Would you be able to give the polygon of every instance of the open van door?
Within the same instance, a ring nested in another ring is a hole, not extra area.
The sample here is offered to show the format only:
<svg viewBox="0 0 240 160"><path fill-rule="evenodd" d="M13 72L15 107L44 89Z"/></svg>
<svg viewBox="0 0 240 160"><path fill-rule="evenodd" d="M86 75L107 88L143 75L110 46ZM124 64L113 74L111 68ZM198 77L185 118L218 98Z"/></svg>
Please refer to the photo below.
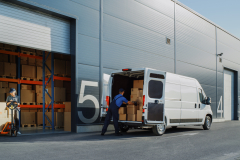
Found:
<svg viewBox="0 0 240 160"><path fill-rule="evenodd" d="M163 124L165 120L165 113L164 109L165 101L165 86L166 76L166 72L159 71L150 69L147 69L147 71L145 75L145 80L144 84L146 84L145 87L145 91L146 109L147 109L146 112L148 112L144 115L147 116L147 124Z"/></svg>
<svg viewBox="0 0 240 160"><path fill-rule="evenodd" d="M102 93L101 103L100 118L104 117L106 116L110 101L110 95L109 91L110 93L109 87L110 89L110 83L108 82L112 82L112 78L109 74L105 74L104 72L103 76Z"/></svg>

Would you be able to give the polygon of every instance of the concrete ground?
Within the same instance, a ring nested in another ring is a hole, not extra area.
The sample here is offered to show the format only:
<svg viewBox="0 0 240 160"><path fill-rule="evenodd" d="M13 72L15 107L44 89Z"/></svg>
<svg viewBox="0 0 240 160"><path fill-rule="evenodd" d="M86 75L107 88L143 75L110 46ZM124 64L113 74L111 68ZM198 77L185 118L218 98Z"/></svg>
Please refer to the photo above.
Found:
<svg viewBox="0 0 240 160"><path fill-rule="evenodd" d="M83 133L79 134L73 133L65 133L38 135L23 135L15 137L0 136L0 159L17 160L44 160L48 159L53 160L69 159L70 160L75 159L79 160L102 159L100 160L112 159L116 160L125 159L136 160L134 159L169 160L203 160L207 159L234 160L240 160L240 121L228 121L230 122L213 123L211 130L207 131L204 130L200 127L180 127L176 129L168 129L163 136L154 136L152 132L147 130L131 130L120 137L114 136L113 132L109 132L104 136L100 136L100 133Z"/></svg>

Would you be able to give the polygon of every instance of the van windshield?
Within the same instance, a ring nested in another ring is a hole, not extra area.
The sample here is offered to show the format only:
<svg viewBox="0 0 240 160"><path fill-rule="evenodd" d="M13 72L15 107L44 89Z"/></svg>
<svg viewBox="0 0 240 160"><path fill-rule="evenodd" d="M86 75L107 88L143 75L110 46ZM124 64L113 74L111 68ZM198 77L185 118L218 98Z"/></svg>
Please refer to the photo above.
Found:
<svg viewBox="0 0 240 160"><path fill-rule="evenodd" d="M163 87L163 83L161 81L151 80L150 79L148 86L148 94L150 98L155 98L159 99L162 98Z"/></svg>

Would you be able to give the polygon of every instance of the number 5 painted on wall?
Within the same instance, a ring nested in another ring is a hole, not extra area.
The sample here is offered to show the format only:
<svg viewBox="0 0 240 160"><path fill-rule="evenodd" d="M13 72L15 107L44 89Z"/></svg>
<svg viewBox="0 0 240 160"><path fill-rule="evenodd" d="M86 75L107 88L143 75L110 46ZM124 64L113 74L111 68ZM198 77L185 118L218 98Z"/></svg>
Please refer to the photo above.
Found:
<svg viewBox="0 0 240 160"><path fill-rule="evenodd" d="M84 97L85 87L85 86L98 87L98 82L86 81L83 80L81 83L79 98L79 103L82 103L87 100L91 100L94 104L94 105L95 106L90 108L95 108L95 113L93 117L89 119L85 118L82 112L83 111L78 111L78 115L80 120L85 123L92 123L97 120L97 119L99 115L99 103L97 99L97 98L92 95L85 95Z"/></svg>

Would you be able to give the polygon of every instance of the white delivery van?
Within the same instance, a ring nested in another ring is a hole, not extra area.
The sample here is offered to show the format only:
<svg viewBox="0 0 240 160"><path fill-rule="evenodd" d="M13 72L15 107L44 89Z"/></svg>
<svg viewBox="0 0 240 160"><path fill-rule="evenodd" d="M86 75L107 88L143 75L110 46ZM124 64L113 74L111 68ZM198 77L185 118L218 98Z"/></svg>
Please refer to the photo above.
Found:
<svg viewBox="0 0 240 160"><path fill-rule="evenodd" d="M107 113L107 109L112 100L118 93L119 88L124 88L125 92L124 96L130 101L131 88L133 88L133 80L143 80L143 106L142 121L119 121L121 131L126 132L130 128L152 128L154 135L163 135L167 126L174 127L181 126L194 125L203 126L203 129L208 130L210 129L212 121L211 98L206 96L202 87L196 79L171 73L148 68L137 68L135 69L125 69L113 72L111 75L104 74L103 93L101 110L100 115L103 120Z"/></svg>

